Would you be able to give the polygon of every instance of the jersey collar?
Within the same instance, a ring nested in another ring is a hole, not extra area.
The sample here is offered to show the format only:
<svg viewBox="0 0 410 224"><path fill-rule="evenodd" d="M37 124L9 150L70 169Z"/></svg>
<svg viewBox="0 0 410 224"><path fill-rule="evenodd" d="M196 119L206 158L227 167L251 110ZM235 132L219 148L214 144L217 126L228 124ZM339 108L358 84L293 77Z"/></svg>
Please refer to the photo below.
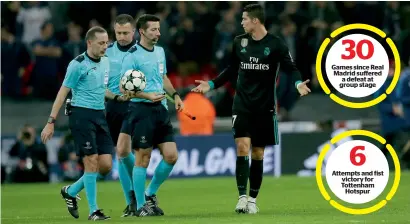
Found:
<svg viewBox="0 0 410 224"><path fill-rule="evenodd" d="M90 59L92 61L96 63L99 63L101 60L101 58L95 59L91 57L87 54L87 50L85 53L86 57Z"/></svg>
<svg viewBox="0 0 410 224"><path fill-rule="evenodd" d="M139 41L137 44L143 48L145 50L149 52L153 52L155 48L155 45L152 50L150 50L141 45Z"/></svg>
<svg viewBox="0 0 410 224"><path fill-rule="evenodd" d="M125 46L121 46L117 41L116 44L118 49L123 52L127 52L136 42L136 40L133 40L131 43Z"/></svg>

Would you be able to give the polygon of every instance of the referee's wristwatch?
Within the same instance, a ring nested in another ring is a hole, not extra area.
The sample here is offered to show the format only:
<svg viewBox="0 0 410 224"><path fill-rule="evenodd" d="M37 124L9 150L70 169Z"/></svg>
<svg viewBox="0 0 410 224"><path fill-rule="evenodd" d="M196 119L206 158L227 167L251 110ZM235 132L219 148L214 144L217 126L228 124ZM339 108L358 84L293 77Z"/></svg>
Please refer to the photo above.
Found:
<svg viewBox="0 0 410 224"><path fill-rule="evenodd" d="M52 124L54 124L56 120L54 117L50 116L48 119L47 123Z"/></svg>
<svg viewBox="0 0 410 224"><path fill-rule="evenodd" d="M173 93L172 97L174 100L176 95L180 96L178 92L174 92L176 93Z"/></svg>

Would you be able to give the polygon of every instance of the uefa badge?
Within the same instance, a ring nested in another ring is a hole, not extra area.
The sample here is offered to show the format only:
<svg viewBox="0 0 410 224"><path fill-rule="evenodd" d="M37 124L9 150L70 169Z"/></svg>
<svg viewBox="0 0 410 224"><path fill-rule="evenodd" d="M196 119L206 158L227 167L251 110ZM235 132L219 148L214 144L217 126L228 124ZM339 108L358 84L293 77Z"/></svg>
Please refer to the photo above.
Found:
<svg viewBox="0 0 410 224"><path fill-rule="evenodd" d="M163 74L164 72L164 64L163 63L159 63L159 70L160 74Z"/></svg>
<svg viewBox="0 0 410 224"><path fill-rule="evenodd" d="M108 70L105 70L104 77L104 85L107 85L109 80Z"/></svg>

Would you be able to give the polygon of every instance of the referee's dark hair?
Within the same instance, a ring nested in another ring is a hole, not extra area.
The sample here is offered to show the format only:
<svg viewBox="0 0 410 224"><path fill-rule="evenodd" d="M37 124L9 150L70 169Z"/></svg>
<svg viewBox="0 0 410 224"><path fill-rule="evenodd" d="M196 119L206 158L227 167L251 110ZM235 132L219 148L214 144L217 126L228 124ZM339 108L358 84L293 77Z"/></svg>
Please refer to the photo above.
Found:
<svg viewBox="0 0 410 224"><path fill-rule="evenodd" d="M261 24L265 24L265 15L264 8L259 4L249 4L244 7L244 12L247 12L249 17L252 19L255 18L259 20Z"/></svg>
<svg viewBox="0 0 410 224"><path fill-rule="evenodd" d="M113 24L126 25L124 24L129 23L133 26L131 27L135 27L135 22L134 18L130 15L126 14L122 14L118 15L115 19L115 23Z"/></svg>
<svg viewBox="0 0 410 224"><path fill-rule="evenodd" d="M87 32L85 37L86 41L95 39L96 35L96 33L107 33L107 31L103 28L99 26L95 26L91 28L87 31Z"/></svg>
<svg viewBox="0 0 410 224"><path fill-rule="evenodd" d="M148 22L159 22L160 20L160 18L154 15L150 14L143 14L145 15L141 15L137 20L137 25L136 25L137 30L142 29L144 30L148 28Z"/></svg>

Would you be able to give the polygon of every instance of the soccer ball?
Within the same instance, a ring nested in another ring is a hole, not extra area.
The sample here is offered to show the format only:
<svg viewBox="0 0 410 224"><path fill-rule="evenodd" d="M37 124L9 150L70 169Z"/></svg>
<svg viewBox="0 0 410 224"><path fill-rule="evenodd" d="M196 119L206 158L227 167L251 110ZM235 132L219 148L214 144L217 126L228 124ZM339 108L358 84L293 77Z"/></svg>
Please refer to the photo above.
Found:
<svg viewBox="0 0 410 224"><path fill-rule="evenodd" d="M124 90L134 92L139 92L144 90L146 86L146 79L145 74L138 70L131 70L133 69L126 71L121 80L121 85Z"/></svg>

